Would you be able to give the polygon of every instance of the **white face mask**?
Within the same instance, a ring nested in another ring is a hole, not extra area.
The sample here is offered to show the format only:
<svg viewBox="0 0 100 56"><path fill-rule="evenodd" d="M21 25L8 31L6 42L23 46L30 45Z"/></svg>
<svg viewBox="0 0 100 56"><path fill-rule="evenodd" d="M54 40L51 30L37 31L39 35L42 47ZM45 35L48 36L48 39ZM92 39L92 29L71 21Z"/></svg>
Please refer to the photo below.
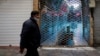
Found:
<svg viewBox="0 0 100 56"><path fill-rule="evenodd" d="M36 21L39 21L39 15L35 15L34 18Z"/></svg>
<svg viewBox="0 0 100 56"><path fill-rule="evenodd" d="M39 19L37 18L34 18L38 23Z"/></svg>

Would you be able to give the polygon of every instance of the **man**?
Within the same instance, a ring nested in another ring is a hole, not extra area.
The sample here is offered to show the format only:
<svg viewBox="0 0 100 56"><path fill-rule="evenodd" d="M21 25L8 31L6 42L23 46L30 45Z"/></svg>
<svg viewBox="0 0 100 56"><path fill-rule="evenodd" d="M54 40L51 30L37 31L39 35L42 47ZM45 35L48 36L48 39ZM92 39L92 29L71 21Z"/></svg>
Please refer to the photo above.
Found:
<svg viewBox="0 0 100 56"><path fill-rule="evenodd" d="M37 11L33 11L32 10L30 19L26 20L23 24L21 35L20 46L20 53L23 53L25 48L27 49L27 52L25 56L39 56L37 49L40 45L40 40L41 38L39 28L37 22L36 22L39 17L39 12Z"/></svg>

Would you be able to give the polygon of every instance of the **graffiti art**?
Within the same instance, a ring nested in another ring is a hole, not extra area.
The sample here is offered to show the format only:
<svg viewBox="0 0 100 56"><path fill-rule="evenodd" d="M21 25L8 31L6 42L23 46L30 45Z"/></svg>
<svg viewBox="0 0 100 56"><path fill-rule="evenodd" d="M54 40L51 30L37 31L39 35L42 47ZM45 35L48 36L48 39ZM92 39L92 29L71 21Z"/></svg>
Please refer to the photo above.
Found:
<svg viewBox="0 0 100 56"><path fill-rule="evenodd" d="M83 1L79 0L43 0L41 1L45 3L44 4L42 3L43 4L42 7L41 12L42 10L40 23L41 37L42 37L41 40L41 45L53 46L57 45L61 46L60 45L68 46L81 45L88 45L89 35L90 31L88 30L90 30L89 25L89 18L88 14L89 16L88 7L88 0L81 0Z"/></svg>

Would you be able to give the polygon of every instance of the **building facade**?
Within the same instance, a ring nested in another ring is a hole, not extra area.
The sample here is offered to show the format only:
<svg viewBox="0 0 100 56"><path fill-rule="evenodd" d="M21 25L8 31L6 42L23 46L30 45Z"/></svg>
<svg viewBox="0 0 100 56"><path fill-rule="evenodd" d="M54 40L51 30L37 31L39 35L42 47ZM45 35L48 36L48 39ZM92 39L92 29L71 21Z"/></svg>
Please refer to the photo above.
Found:
<svg viewBox="0 0 100 56"><path fill-rule="evenodd" d="M20 33L22 28L22 24L25 20L29 19L30 15L30 12L33 10L38 10L42 9L38 7L40 7L39 2L42 2L38 0L0 0L0 46L8 46L10 45L15 46L19 46L20 38ZM100 1L98 0L96 0L96 6L94 8L94 14L93 12L94 18L92 18L91 27L92 27L91 30L90 37L92 37L90 40L91 43L95 45L99 45L100 43L100 32L99 34L100 30L99 27L100 29L99 21L100 21L99 17L100 18L99 14L100 16L100 10L99 12L100 6Z"/></svg>

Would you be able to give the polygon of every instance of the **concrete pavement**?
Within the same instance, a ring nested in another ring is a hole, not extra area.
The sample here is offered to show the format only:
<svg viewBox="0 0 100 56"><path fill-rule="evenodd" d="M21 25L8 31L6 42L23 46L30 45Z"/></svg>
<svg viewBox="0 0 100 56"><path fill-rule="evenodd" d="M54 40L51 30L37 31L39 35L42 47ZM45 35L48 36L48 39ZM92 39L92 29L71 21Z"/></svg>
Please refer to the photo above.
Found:
<svg viewBox="0 0 100 56"><path fill-rule="evenodd" d="M100 56L100 48L84 47L72 47L74 48L67 47L61 48L63 47L43 47L38 49L39 53L40 56ZM20 55L19 52L19 48L15 48L9 47L11 48L0 48L0 56L24 56L25 53L24 51L24 54Z"/></svg>

